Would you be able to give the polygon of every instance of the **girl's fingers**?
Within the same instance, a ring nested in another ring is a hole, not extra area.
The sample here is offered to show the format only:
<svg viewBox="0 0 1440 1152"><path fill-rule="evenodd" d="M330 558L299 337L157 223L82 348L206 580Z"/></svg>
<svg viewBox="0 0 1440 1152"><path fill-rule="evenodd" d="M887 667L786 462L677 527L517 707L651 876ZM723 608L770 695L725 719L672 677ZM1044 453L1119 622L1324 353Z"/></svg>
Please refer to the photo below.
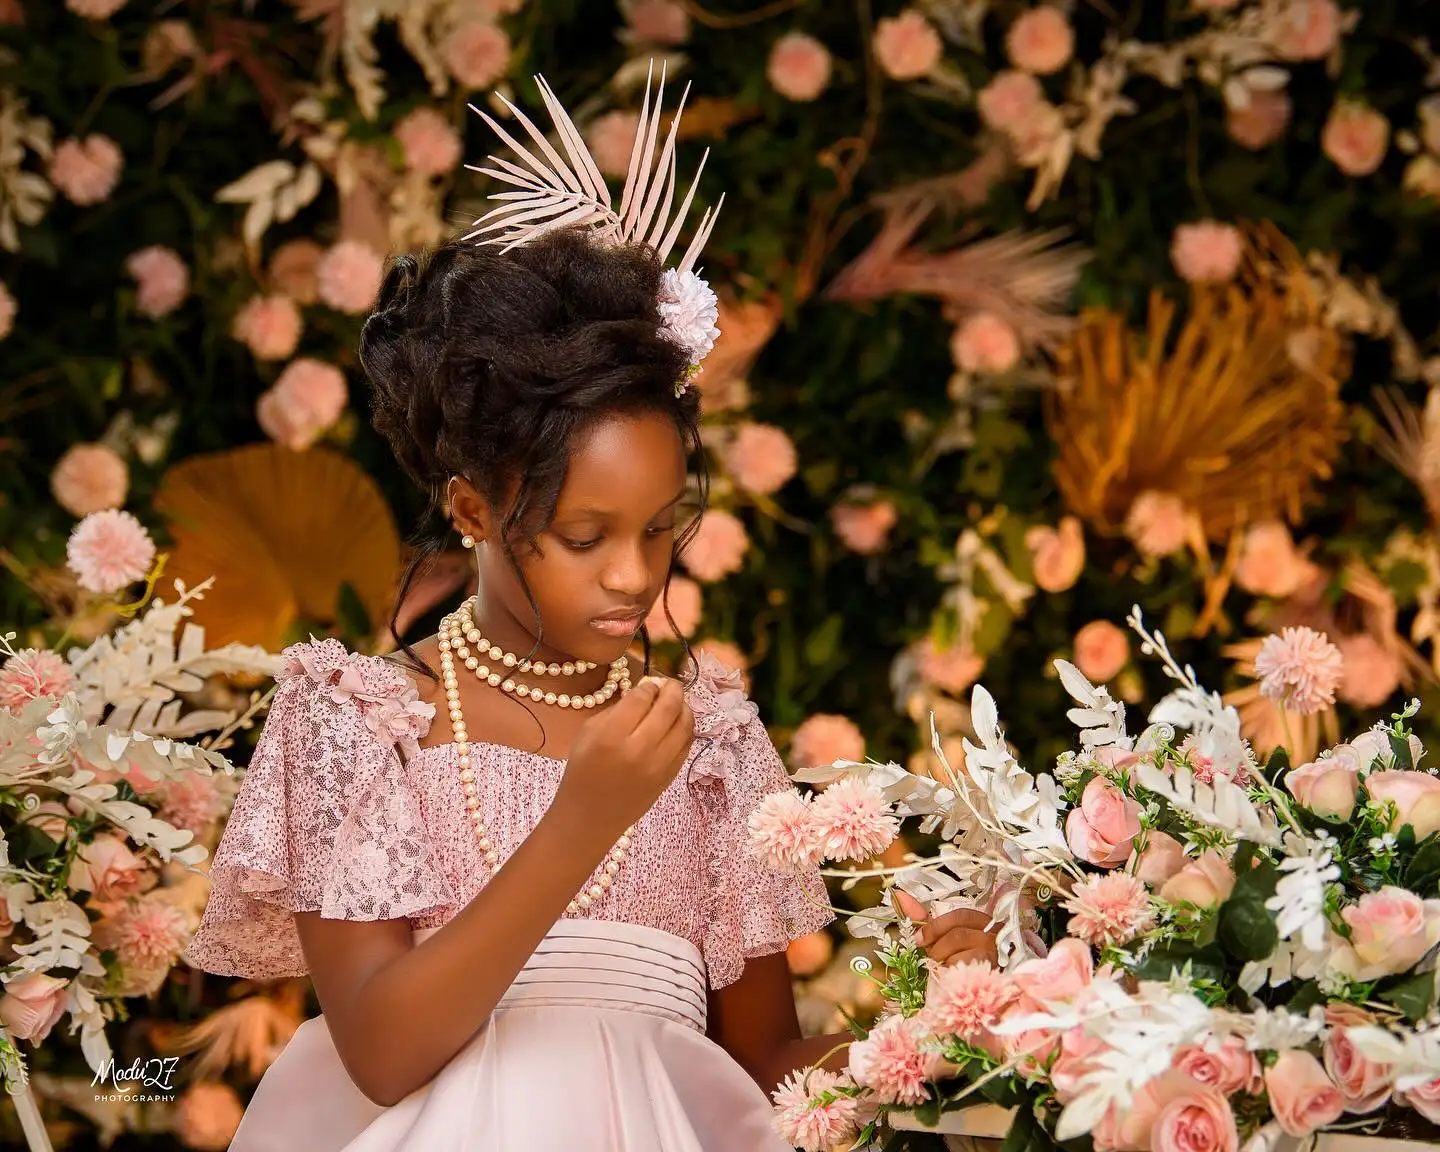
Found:
<svg viewBox="0 0 1440 1152"><path fill-rule="evenodd" d="M927 922L921 930L920 937L922 943L940 939L947 933L958 928L969 929L985 934L991 918L986 912L972 909L960 909L945 913Z"/></svg>
<svg viewBox="0 0 1440 1152"><path fill-rule="evenodd" d="M970 928L962 927L953 929L939 936L933 944L926 947L926 953L932 959L940 963L958 963L962 958L983 959L994 964L996 957L995 941L986 932Z"/></svg>
<svg viewBox="0 0 1440 1152"><path fill-rule="evenodd" d="M898 908L902 915L915 922L923 922L929 919L928 911L917 899L896 887L893 891L893 897Z"/></svg>

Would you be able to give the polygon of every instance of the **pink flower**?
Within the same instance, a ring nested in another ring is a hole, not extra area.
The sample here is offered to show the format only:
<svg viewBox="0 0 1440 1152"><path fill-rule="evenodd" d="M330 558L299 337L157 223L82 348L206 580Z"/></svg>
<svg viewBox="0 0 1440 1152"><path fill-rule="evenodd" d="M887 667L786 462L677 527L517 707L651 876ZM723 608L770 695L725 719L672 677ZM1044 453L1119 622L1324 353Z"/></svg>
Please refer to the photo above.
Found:
<svg viewBox="0 0 1440 1152"><path fill-rule="evenodd" d="M1163 1103L1151 1126L1148 1143L1153 1152L1236 1152L1239 1142L1236 1120L1226 1096L1213 1087L1199 1084L1192 1080L1182 1086L1178 1077L1171 1081L1161 1077L1164 1086L1176 1085L1172 1092L1163 1092Z"/></svg>
<svg viewBox="0 0 1440 1152"><path fill-rule="evenodd" d="M157 814L159 818L179 828L188 830L201 838L211 831L224 814L225 804L214 778L195 772L176 780L168 781L163 789L161 806Z"/></svg>
<svg viewBox="0 0 1440 1152"><path fill-rule="evenodd" d="M929 1094L926 1081L933 1073L938 1060L920 1047L925 1035L923 1024L916 1018L907 1019L898 1015L889 1015L875 1025L866 1039L852 1044L849 1053L849 1072L856 1082L870 1089L879 1102L914 1106L926 1100Z"/></svg>
<svg viewBox="0 0 1440 1152"><path fill-rule="evenodd" d="M1074 639L1075 663L1081 673L1093 682L1106 683L1119 674L1129 660L1129 646L1127 634L1108 620L1095 620L1081 628Z"/></svg>
<svg viewBox="0 0 1440 1152"><path fill-rule="evenodd" d="M68 885L72 892L91 891L98 900L109 902L138 894L147 878L147 868L143 861L132 852L123 840L112 836L100 836L81 847L70 871Z"/></svg>
<svg viewBox="0 0 1440 1152"><path fill-rule="evenodd" d="M826 931L818 931L793 939L786 949L787 965L792 975L801 977L814 976L825 968L834 955L834 943L832 937Z"/></svg>
<svg viewBox="0 0 1440 1152"><path fill-rule="evenodd" d="M9 336L13 329L14 322L18 309L15 299L4 284L0 282L0 341Z"/></svg>
<svg viewBox="0 0 1440 1152"><path fill-rule="evenodd" d="M508 68L511 54L511 43L507 33L492 23L476 22L462 25L450 34L441 48L442 57L452 76L463 86L473 90L487 87L503 76Z"/></svg>
<svg viewBox="0 0 1440 1152"><path fill-rule="evenodd" d="M124 973L127 994L147 994L157 990L180 957L194 930L194 924L183 910L167 901L161 893L153 892L127 902L116 913L97 925L95 935L101 946L115 951Z"/></svg>
<svg viewBox="0 0 1440 1152"><path fill-rule="evenodd" d="M688 39L690 31L688 14L683 5L672 0L636 0L627 13L627 22L631 31L641 40L658 45L681 45Z"/></svg>
<svg viewBox="0 0 1440 1152"><path fill-rule="evenodd" d="M860 762L864 755L865 743L863 735L855 724L843 716L822 713L812 715L797 728L792 739L791 748L792 758L798 768L808 768L829 765L841 760Z"/></svg>
<svg viewBox="0 0 1440 1152"><path fill-rule="evenodd" d="M1255 673L1260 682L1260 695L1303 717L1333 707L1336 691L1343 676L1343 660L1339 651L1324 634L1305 627L1284 629L1281 634L1266 637L1255 659Z"/></svg>
<svg viewBox="0 0 1440 1152"><path fill-rule="evenodd" d="M1390 124L1383 114L1361 103L1343 100L1334 106L1321 133L1322 150L1347 176L1364 176L1375 172L1383 161L1389 145Z"/></svg>
<svg viewBox="0 0 1440 1152"><path fill-rule="evenodd" d="M1372 773L1365 778L1365 787L1370 797L1378 802L1395 804L1395 815L1391 822L1392 831L1408 824L1412 827L1418 840L1440 830L1440 779L1421 771L1385 770Z"/></svg>
<svg viewBox="0 0 1440 1152"><path fill-rule="evenodd" d="M262 360L284 360L293 355L298 345L302 329L302 319L298 307L287 295L277 294L252 296L235 316L231 330L233 337L245 344L256 358Z"/></svg>
<svg viewBox="0 0 1440 1152"><path fill-rule="evenodd" d="M342 240L330 248L319 261L316 268L318 294L320 301L335 310L351 314L363 313L375 304L383 278L383 259L367 245L357 240Z"/></svg>
<svg viewBox="0 0 1440 1152"><path fill-rule="evenodd" d="M61 506L73 515L82 517L94 512L121 507L125 502L128 489L128 469L123 459L111 448L98 442L73 445L61 456L52 473L50 483L52 494Z"/></svg>
<svg viewBox="0 0 1440 1152"><path fill-rule="evenodd" d="M1123 945L1150 928L1154 921L1145 885L1137 878L1123 872L1112 872L1078 882L1064 906L1071 914L1068 930L1071 935L1095 947Z"/></svg>
<svg viewBox="0 0 1440 1152"><path fill-rule="evenodd" d="M317 268L325 250L312 240L299 239L286 242L275 251L270 261L270 275L279 290L301 306L315 303L318 298L318 285Z"/></svg>
<svg viewBox="0 0 1440 1152"><path fill-rule="evenodd" d="M1212 850L1187 863L1160 888L1159 897L1172 904L1188 904L1200 909L1214 908L1228 898L1234 887L1235 875L1223 857Z"/></svg>
<svg viewBox="0 0 1440 1152"><path fill-rule="evenodd" d="M897 510L891 501L882 499L866 504L843 500L831 510L832 524L838 537L847 548L860 555L871 555L883 549L889 533L897 521Z"/></svg>
<svg viewBox="0 0 1440 1152"><path fill-rule="evenodd" d="M1432 1123L1440 1123L1440 1077L1418 1086L1396 1094L1396 1101L1417 1111Z"/></svg>
<svg viewBox="0 0 1440 1152"><path fill-rule="evenodd" d="M1282 137L1291 119L1292 103L1286 90L1270 90L1248 87L1246 104L1240 105L1227 105L1227 131L1236 142L1253 151L1259 151Z"/></svg>
<svg viewBox="0 0 1440 1152"><path fill-rule="evenodd" d="M1005 70L998 73L977 95L977 107L983 121L992 129L1008 133L1014 133L1033 117L1044 101L1043 92L1038 81L1028 72Z"/></svg>
<svg viewBox="0 0 1440 1152"><path fill-rule="evenodd" d="M1291 1136L1302 1137L1337 1120L1344 1110L1344 1099L1313 1055L1300 1050L1290 1049L1279 1053L1274 1064L1265 1070L1264 1078L1274 1116L1282 1129Z"/></svg>
<svg viewBox="0 0 1440 1152"><path fill-rule="evenodd" d="M223 1152L230 1147L243 1115L244 1107L235 1091L227 1084L216 1082L197 1082L189 1086L181 1095L175 1104L175 1131L182 1145L197 1152Z"/></svg>
<svg viewBox="0 0 1440 1152"><path fill-rule="evenodd" d="M909 7L896 17L883 18L877 24L873 38L873 49L883 71L895 81L912 81L928 75L940 62L943 46L938 32L918 10Z"/></svg>
<svg viewBox="0 0 1440 1152"><path fill-rule="evenodd" d="M607 176L626 177L640 120L636 113L616 110L606 113L596 118L590 125L586 134L587 144L601 172Z"/></svg>
<svg viewBox="0 0 1440 1152"><path fill-rule="evenodd" d="M856 1137L858 1104L853 1095L835 1092L836 1087L851 1087L849 1078L816 1068L805 1073L793 1072L773 1093L775 1108L774 1129L786 1142L807 1152L828 1152L837 1147L848 1144Z"/></svg>
<svg viewBox="0 0 1440 1152"><path fill-rule="evenodd" d="M644 624L653 641L674 641L680 636L689 636L699 627L703 611L703 594L700 585L684 576L672 575L666 594L652 606ZM666 615L665 608L668 603L669 613L676 623L673 629Z"/></svg>
<svg viewBox="0 0 1440 1152"><path fill-rule="evenodd" d="M1191 283L1228 281L1234 277L1242 258L1243 242L1239 230L1233 226L1212 220L1206 220L1195 223L1180 225L1175 229L1171 246L1171 260L1180 276Z"/></svg>
<svg viewBox="0 0 1440 1152"><path fill-rule="evenodd" d="M1063 938L1052 946L1047 956L1024 961L1011 971L1011 976L1023 994L1035 1002L1047 1006L1076 1004L1086 995L1094 979L1094 959L1089 949L1077 939Z"/></svg>
<svg viewBox="0 0 1440 1152"><path fill-rule="evenodd" d="M822 831L818 828L811 803L791 787L767 795L747 819L751 851L770 868L779 871L791 870L817 863L822 857L824 848Z"/></svg>
<svg viewBox="0 0 1440 1152"><path fill-rule="evenodd" d="M1179 871L1186 863L1183 845L1173 837L1161 831L1152 829L1146 833L1144 849L1133 872L1148 885L1158 888Z"/></svg>
<svg viewBox="0 0 1440 1152"><path fill-rule="evenodd" d="M1012 370L1018 362L1020 354L1020 343L1015 331L1008 323L991 313L981 312L968 317L955 331L951 341L951 351L954 362L965 371L984 374L1003 374Z"/></svg>
<svg viewBox="0 0 1440 1152"><path fill-rule="evenodd" d="M306 449L339 420L348 400L344 374L336 367L311 358L300 358L288 365L274 384L257 402L256 413L261 429L274 441L296 451Z"/></svg>
<svg viewBox="0 0 1440 1152"><path fill-rule="evenodd" d="M1058 1052L1050 1069L1049 1078L1058 1101L1067 1105L1081 1093L1083 1078L1098 1068L1097 1058L1107 1051L1109 1047L1104 1040L1087 1032L1084 1027L1074 1027L1061 1036Z"/></svg>
<svg viewBox="0 0 1440 1152"><path fill-rule="evenodd" d="M782 96L795 102L809 102L814 100L824 91L830 80L832 68L831 54L820 41L802 32L793 31L781 37L775 42L768 60L766 74L771 86Z"/></svg>
<svg viewBox="0 0 1440 1152"><path fill-rule="evenodd" d="M1276 33L1275 46L1282 58L1294 61L1319 60L1328 55L1338 44L1342 14L1333 0L1290 0L1283 10Z"/></svg>
<svg viewBox="0 0 1440 1152"><path fill-rule="evenodd" d="M749 537L742 522L732 514L723 510L712 510L703 516L694 535L686 545L680 559L689 572L698 579L707 582L717 581L740 570L750 545Z"/></svg>
<svg viewBox="0 0 1440 1152"><path fill-rule="evenodd" d="M1228 1036L1217 1042L1213 1040L1206 1046L1186 1045L1177 1050L1172 1061L1172 1068L1184 1073L1197 1083L1211 1087L1226 1096L1242 1093L1257 1094L1263 1086L1263 1075L1260 1063L1255 1054L1247 1049L1245 1041L1239 1036Z"/></svg>
<svg viewBox="0 0 1440 1152"><path fill-rule="evenodd" d="M817 829L823 837L825 857L835 860L867 861L885 850L898 834L899 822L879 789L867 781L856 777L846 777L830 785L812 803L812 815Z"/></svg>
<svg viewBox="0 0 1440 1152"><path fill-rule="evenodd" d="M1342 1027L1332 1027L1325 1039L1323 1053L1325 1069L1344 1099L1346 1112L1361 1114L1375 1111L1390 1100L1393 1066L1376 1062L1362 1054L1350 1038L1349 1029Z"/></svg>
<svg viewBox="0 0 1440 1152"><path fill-rule="evenodd" d="M1055 529L1039 524L1026 531L1025 544L1031 554L1033 579L1042 590L1055 593L1067 590L1075 584L1084 568L1086 552L1082 525L1076 517L1066 515Z"/></svg>
<svg viewBox="0 0 1440 1152"><path fill-rule="evenodd" d="M1241 589L1254 595L1284 599L1297 591L1313 572L1314 566L1300 554L1287 527L1277 519L1252 524L1247 530L1235 574L1235 582Z"/></svg>
<svg viewBox="0 0 1440 1152"><path fill-rule="evenodd" d="M11 1038L37 1044L45 1040L66 1009L68 982L45 973L32 972L16 977L4 986L4 995L0 999L0 1022L8 1031Z"/></svg>
<svg viewBox="0 0 1440 1152"><path fill-rule="evenodd" d="M1078 858L1100 867L1113 868L1123 865L1129 857L1133 840L1140 834L1140 805L1103 776L1095 776L1087 784L1082 795L1080 805L1069 813L1066 823L1066 839Z"/></svg>
<svg viewBox="0 0 1440 1152"><path fill-rule="evenodd" d="M95 20L103 20L111 17L124 6L127 0L66 0L66 7L71 11L84 18Z"/></svg>
<svg viewBox="0 0 1440 1152"><path fill-rule="evenodd" d="M76 575L81 588L103 595L115 593L144 578L155 558L155 546L142 524L130 513L117 510L104 510L88 514L73 530L67 545L67 565Z"/></svg>
<svg viewBox="0 0 1440 1152"><path fill-rule="evenodd" d="M1354 810L1358 786L1358 773L1360 766L1340 758L1331 757L1304 764L1288 772L1284 779L1285 786L1301 805L1320 816L1347 822Z"/></svg>
<svg viewBox="0 0 1440 1152"><path fill-rule="evenodd" d="M1072 57L1074 45L1074 34L1066 16L1057 8L1043 5L1023 13L1012 25L1006 37L1006 48L1011 63L1020 70L1039 75L1050 75L1060 70Z"/></svg>
<svg viewBox="0 0 1440 1152"><path fill-rule="evenodd" d="M739 425L725 452L725 466L740 488L756 494L769 495L779 490L795 475L797 468L796 450L788 435L781 429L772 425L746 421Z"/></svg>
<svg viewBox="0 0 1440 1152"><path fill-rule="evenodd" d="M1400 687L1403 670L1400 658L1368 633L1340 637L1337 646L1343 661L1343 677L1337 692L1338 698L1345 703L1358 708L1369 709L1378 707L1391 697Z"/></svg>
<svg viewBox="0 0 1440 1152"><path fill-rule="evenodd" d="M25 648L17 651L0 669L0 708L17 711L30 701L42 698L58 699L66 694L72 686L72 677L69 667L63 658L53 651Z"/></svg>
<svg viewBox="0 0 1440 1152"><path fill-rule="evenodd" d="M50 161L49 176L56 189L78 206L90 206L108 199L118 182L123 164L123 155L114 141L100 134L92 134L83 141L72 139L64 141L55 148Z"/></svg>
<svg viewBox="0 0 1440 1152"><path fill-rule="evenodd" d="M748 656L735 644L727 640L711 637L697 643L692 651L703 662L706 656L723 668L734 671L736 678L740 681L734 687L743 688L744 684L743 674L748 667Z"/></svg>
<svg viewBox="0 0 1440 1152"><path fill-rule="evenodd" d="M141 313L153 319L163 318L182 303L189 291L189 272L187 266L173 250L159 245L152 245L132 253L125 261L125 268L138 283L137 308Z"/></svg>
<svg viewBox="0 0 1440 1152"><path fill-rule="evenodd" d="M937 1036L958 1036L962 1041L979 1046L988 1046L990 1032L1001 1020L1006 1010L1017 998L1019 991L1007 974L982 960L933 968L929 975L924 1006L921 1015L926 1027Z"/></svg>
<svg viewBox="0 0 1440 1152"><path fill-rule="evenodd" d="M1440 900L1423 900L1411 891L1386 885L1377 891L1364 893L1356 903L1342 909L1341 916L1352 932L1348 943L1340 942L1332 966L1359 981L1366 981L1404 972L1415 966L1440 939Z"/></svg>
<svg viewBox="0 0 1440 1152"><path fill-rule="evenodd" d="M420 107L407 114L395 127L394 134L401 147L406 168L427 176L443 176L454 170L461 160L462 147L459 135L446 117L432 107Z"/></svg>
<svg viewBox="0 0 1440 1152"><path fill-rule="evenodd" d="M920 648L917 666L920 677L928 684L955 695L963 693L974 684L984 670L985 659L957 643L941 650L937 647L933 637L927 637Z"/></svg>

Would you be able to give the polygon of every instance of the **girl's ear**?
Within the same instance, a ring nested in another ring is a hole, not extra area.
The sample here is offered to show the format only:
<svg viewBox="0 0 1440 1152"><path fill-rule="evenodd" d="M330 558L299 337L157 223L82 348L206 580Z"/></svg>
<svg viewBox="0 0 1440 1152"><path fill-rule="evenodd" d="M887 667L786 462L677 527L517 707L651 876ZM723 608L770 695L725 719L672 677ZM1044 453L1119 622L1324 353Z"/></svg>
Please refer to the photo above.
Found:
<svg viewBox="0 0 1440 1152"><path fill-rule="evenodd" d="M493 528L491 512L488 503L469 480L455 475L448 481L446 494L449 521L462 537L471 537L477 545L490 538Z"/></svg>

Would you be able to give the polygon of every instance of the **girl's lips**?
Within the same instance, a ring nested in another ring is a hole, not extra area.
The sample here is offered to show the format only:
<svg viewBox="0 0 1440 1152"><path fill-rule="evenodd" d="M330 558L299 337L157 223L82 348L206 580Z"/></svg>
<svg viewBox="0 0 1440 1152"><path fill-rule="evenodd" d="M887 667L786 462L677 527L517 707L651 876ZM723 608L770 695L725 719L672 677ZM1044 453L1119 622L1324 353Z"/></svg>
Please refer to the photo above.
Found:
<svg viewBox="0 0 1440 1152"><path fill-rule="evenodd" d="M631 615L622 617L599 617L591 620L592 627L603 634L614 638L624 638L632 636L638 629L644 618L644 612L637 612Z"/></svg>

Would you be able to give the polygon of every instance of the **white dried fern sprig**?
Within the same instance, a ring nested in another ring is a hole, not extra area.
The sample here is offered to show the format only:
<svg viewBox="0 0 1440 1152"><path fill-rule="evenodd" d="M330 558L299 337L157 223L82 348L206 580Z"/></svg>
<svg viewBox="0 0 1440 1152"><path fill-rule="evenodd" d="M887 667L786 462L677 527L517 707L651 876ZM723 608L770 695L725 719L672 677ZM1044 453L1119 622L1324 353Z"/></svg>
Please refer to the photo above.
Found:
<svg viewBox="0 0 1440 1152"><path fill-rule="evenodd" d="M500 93L495 95L523 129L535 151L515 139L496 120L475 105L470 106L513 153L516 160L490 155L485 166L467 166L517 190L490 196L500 204L475 220L465 240L485 237L479 242L502 245L503 252L530 242L549 231L569 226L591 226L599 243L611 245L647 245L666 262L691 207L709 153L707 148L679 208L671 213L677 188L676 149L680 119L690 88L685 89L658 157L656 151L664 97L665 67L651 100L654 67L652 62L618 211L614 206L610 191L578 128L543 77L535 78L565 157L526 115ZM690 244L676 269L682 273L692 271L724 202L723 194L714 208L706 208Z"/></svg>
<svg viewBox="0 0 1440 1152"><path fill-rule="evenodd" d="M1244 840L1277 848L1281 842L1281 830L1273 821L1265 819L1250 800L1245 790L1223 775L1215 775L1209 783L1197 780L1191 766L1177 761L1169 773L1147 762L1135 765L1136 782L1143 788L1164 798L1172 808L1201 824L1221 830L1235 840Z"/></svg>
<svg viewBox="0 0 1440 1152"><path fill-rule="evenodd" d="M1107 688L1094 686L1072 663L1058 659L1053 661L1062 685L1071 697L1081 707L1069 709L1066 716L1081 730L1081 742L1088 751L1106 746L1127 750L1132 748L1133 742L1126 732L1124 705L1110 696Z"/></svg>

